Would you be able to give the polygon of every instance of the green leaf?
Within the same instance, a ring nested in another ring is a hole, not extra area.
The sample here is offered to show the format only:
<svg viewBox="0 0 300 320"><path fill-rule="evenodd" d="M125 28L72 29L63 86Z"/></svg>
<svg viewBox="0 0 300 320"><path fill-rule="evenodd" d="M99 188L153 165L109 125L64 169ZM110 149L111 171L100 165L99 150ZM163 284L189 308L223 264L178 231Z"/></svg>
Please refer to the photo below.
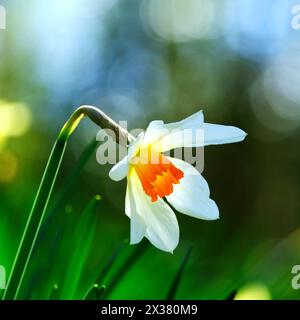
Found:
<svg viewBox="0 0 300 320"><path fill-rule="evenodd" d="M144 241L139 244L135 246L134 250L125 261L114 276L111 281L107 286L107 288L104 294L104 298L107 298L111 292L113 292L114 289L130 269L141 257L147 249L149 247L149 243L148 241Z"/></svg>
<svg viewBox="0 0 300 320"><path fill-rule="evenodd" d="M100 286L100 287L96 284L95 283L91 289L90 289L86 295L83 300L99 300L102 298L104 291L105 293L106 286L104 285Z"/></svg>
<svg viewBox="0 0 300 320"><path fill-rule="evenodd" d="M65 259L67 260L64 267L65 272L63 277L60 281L62 289L61 298L64 299L70 299L75 298L75 293L82 275L82 273L87 257L90 252L92 241L94 236L95 228L95 219L96 217L95 212L97 208L97 205L102 198L99 196L95 196L88 204L82 213L80 218L74 231L69 241L69 251L64 251L66 255Z"/></svg>
<svg viewBox="0 0 300 320"><path fill-rule="evenodd" d="M171 286L167 295L166 299L169 300L173 300L175 297L184 271L187 263L190 257L192 249L191 245L187 250L184 257L176 274L174 278Z"/></svg>

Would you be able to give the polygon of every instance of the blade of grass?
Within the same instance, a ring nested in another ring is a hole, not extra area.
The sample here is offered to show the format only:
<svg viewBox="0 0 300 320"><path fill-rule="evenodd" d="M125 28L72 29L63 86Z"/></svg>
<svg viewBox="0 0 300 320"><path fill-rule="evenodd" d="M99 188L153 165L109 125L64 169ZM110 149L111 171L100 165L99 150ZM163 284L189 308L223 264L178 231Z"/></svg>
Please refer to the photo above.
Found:
<svg viewBox="0 0 300 320"><path fill-rule="evenodd" d="M103 268L99 274L91 289L90 288L85 296L86 297L87 297L90 291L96 286L98 287L102 284L111 268L116 259L124 248L125 244L126 244L129 242L126 240L119 245L113 253L112 255L105 266ZM85 300L85 299L86 298L82 299Z"/></svg>
<svg viewBox="0 0 300 320"><path fill-rule="evenodd" d="M93 140L84 150L80 156L74 168L70 173L67 178L62 189L59 194L58 199L54 200L54 204L49 208L48 213L48 218L53 220L55 217L55 213L58 214L63 207L65 202L81 174L83 169L88 161L94 153L99 145L99 141Z"/></svg>
<svg viewBox="0 0 300 320"><path fill-rule="evenodd" d="M39 233L37 241L39 243L45 242L53 244L52 247L51 253L49 256L48 263L44 265L45 272L50 273L50 270L46 271L47 267L53 271L53 266L51 265L51 261L59 260L56 257L59 251L56 244L52 242L54 234L60 234L60 237L62 237L61 233L63 232L64 236L66 235L65 229L63 225L63 220L65 220L61 218L67 215L64 212L68 206L64 206L71 193L85 166L88 161L96 150L99 144L99 142L93 139L88 146L84 149L74 167L69 174L68 174L58 195L53 201L54 205L50 206L46 213L44 222ZM37 252L37 247L35 247L32 254L38 261L39 252Z"/></svg>
<svg viewBox="0 0 300 320"><path fill-rule="evenodd" d="M102 300L102 298L104 295L106 288L106 287L107 286L103 285L99 288L97 296L97 300Z"/></svg>
<svg viewBox="0 0 300 320"><path fill-rule="evenodd" d="M45 242L52 245L52 249L49 248L50 254L49 253L48 263L44 263L43 270L44 274L52 275L56 274L54 269L58 269L59 266L53 266L51 261L61 261L58 256L59 252L61 251L57 246L63 247L62 239L73 233L66 232L69 231L70 220L67 225L69 226L64 226L66 216L65 212L69 206L65 206L68 200L76 183L80 177L86 164L96 150L100 142L93 139L83 151L79 157L74 167L67 176L58 195L53 199L53 203L46 212L45 219L38 236L37 243L41 243ZM39 261L41 253L38 251L37 245L33 251L32 258L33 256L35 261ZM53 242L53 237L56 233L59 238L57 242ZM39 283L35 284L41 287L43 284L43 277L41 277ZM27 291L27 297L33 289L27 285L29 291ZM47 287L44 286L46 295L47 293ZM53 281L57 281L54 277ZM23 296L23 290L22 292L22 298ZM33 272L35 271L29 270Z"/></svg>
<svg viewBox="0 0 300 320"><path fill-rule="evenodd" d="M136 246L134 250L130 256L129 254L129 256L124 263L120 268L111 281L107 286L107 288L104 293L103 298L107 298L122 279L130 269L140 258L149 246L149 242L147 241L143 241L143 242Z"/></svg>
<svg viewBox="0 0 300 320"><path fill-rule="evenodd" d="M66 139L57 139L50 156L37 194L28 220L21 241L7 286L3 298L7 300L12 300L16 298L28 264L38 232L40 228L42 219L52 192L65 150L66 146Z"/></svg>
<svg viewBox="0 0 300 320"><path fill-rule="evenodd" d="M64 212L60 212L62 216L58 219L56 228L50 226L50 230L47 230L47 233L54 234L57 228L61 235L59 241L53 244L51 238L47 236L46 240L49 244L49 251L53 251L53 253L46 255L46 257L41 254L36 255L35 260L40 261L40 259L44 259L45 263L45 269L38 288L41 292L44 285L43 281L48 274L48 283L60 283L60 289L56 295L59 300L62 292L61 285L65 277L66 264L65 261L66 256L66 252L70 252L70 243L72 244L74 241L74 230L78 224L78 216L71 205L65 207ZM46 299L50 298L47 296L48 290L46 294ZM29 289L34 290L34 286ZM35 272L34 268L32 271L30 272Z"/></svg>
<svg viewBox="0 0 300 320"><path fill-rule="evenodd" d="M124 242L120 244L112 255L111 257L100 273L95 282L95 283L99 285L104 281L106 276L111 268L116 259L124 248L124 247L128 242L126 239Z"/></svg>
<svg viewBox="0 0 300 320"><path fill-rule="evenodd" d="M69 257L69 261L66 267L67 271L61 283L62 290L61 297L67 299L74 298L75 292L78 286L86 260L90 251L91 245L93 240L95 228L95 222L97 205L102 198L99 196L95 196L87 205L83 211L73 235L72 239L73 247Z"/></svg>
<svg viewBox="0 0 300 320"><path fill-rule="evenodd" d="M235 297L237 293L237 290L233 290L226 298L226 300L234 300Z"/></svg>
<svg viewBox="0 0 300 320"><path fill-rule="evenodd" d="M104 293L106 288L105 285L100 286L100 288L96 283L88 292L84 298L83 300L100 300Z"/></svg>
<svg viewBox="0 0 300 320"><path fill-rule="evenodd" d="M175 297L181 280L184 270L189 259L191 254L192 248L193 247L189 247L186 252L184 257L176 274L173 281L166 298L166 300L173 300Z"/></svg>
<svg viewBox="0 0 300 320"><path fill-rule="evenodd" d="M66 233L68 232L67 223L68 214L62 211L60 218L56 220L56 225L50 226L44 231L48 233L45 241L40 241L40 237L37 241L38 245L33 251L31 260L23 280L23 285L18 294L18 298L23 299L36 299L39 297L42 299L49 298L49 286L56 282L58 279L55 275L55 271L58 267L57 263L61 245ZM36 249L38 246L39 250Z"/></svg>
<svg viewBox="0 0 300 320"><path fill-rule="evenodd" d="M52 290L50 294L49 300L58 300L60 288L59 288L58 284L54 284L52 288Z"/></svg>
<svg viewBox="0 0 300 320"><path fill-rule="evenodd" d="M127 145L127 142L134 139L129 133L108 117L100 110L94 107L88 106L83 106L75 110L60 132L58 137L54 145L46 167L32 208L15 258L3 299L9 300L16 299L34 247L47 207L57 176L67 144L68 139L83 118L87 116L95 123L101 127L111 129L110 133L117 143Z"/></svg>

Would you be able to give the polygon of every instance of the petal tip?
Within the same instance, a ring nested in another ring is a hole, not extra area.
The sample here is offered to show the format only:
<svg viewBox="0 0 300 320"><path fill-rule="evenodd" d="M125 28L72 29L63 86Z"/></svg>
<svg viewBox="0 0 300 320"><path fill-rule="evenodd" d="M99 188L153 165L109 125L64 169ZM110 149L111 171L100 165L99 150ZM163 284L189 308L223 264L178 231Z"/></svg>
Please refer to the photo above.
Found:
<svg viewBox="0 0 300 320"><path fill-rule="evenodd" d="M116 181L113 176L112 171L112 169L111 169L108 174L109 178L114 181Z"/></svg>
<svg viewBox="0 0 300 320"><path fill-rule="evenodd" d="M108 175L111 180L116 181L116 182L121 180L120 178L115 175L115 171L113 167L109 172Z"/></svg>
<svg viewBox="0 0 300 320"><path fill-rule="evenodd" d="M243 137L243 141L248 135L248 133L247 133L241 129L239 130L243 131L241 133Z"/></svg>

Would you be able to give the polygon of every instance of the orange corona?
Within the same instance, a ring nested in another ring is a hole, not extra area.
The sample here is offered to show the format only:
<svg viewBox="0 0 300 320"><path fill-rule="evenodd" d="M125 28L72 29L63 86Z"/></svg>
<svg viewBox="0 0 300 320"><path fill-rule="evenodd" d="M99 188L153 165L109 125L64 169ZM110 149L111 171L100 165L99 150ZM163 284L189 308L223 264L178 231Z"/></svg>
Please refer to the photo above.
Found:
<svg viewBox="0 0 300 320"><path fill-rule="evenodd" d="M162 198L169 195L173 192L173 184L177 184L180 183L180 179L183 178L184 174L181 170L174 166L168 158L160 153L156 152L148 146L148 152L139 152L137 156L135 157L133 167L137 174L142 185L144 191L147 195L151 197L152 202L158 201L158 197Z"/></svg>

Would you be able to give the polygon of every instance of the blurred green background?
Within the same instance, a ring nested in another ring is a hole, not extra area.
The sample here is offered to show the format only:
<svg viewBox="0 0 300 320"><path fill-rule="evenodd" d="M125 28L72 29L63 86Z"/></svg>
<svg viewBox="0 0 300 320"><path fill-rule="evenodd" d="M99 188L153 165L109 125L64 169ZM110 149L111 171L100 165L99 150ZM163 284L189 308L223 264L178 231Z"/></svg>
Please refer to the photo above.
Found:
<svg viewBox="0 0 300 320"><path fill-rule="evenodd" d="M129 236L129 219L124 215L125 181L116 184L107 177L110 167L97 164L95 139L98 128L86 119L71 137L45 220L19 298L32 299L82 299L117 249L117 256L107 275L100 282L108 287L103 297L110 299L164 299L188 247L192 245L193 249L176 295L180 299L224 299L234 290L257 283L266 287L273 299L299 299L300 292L291 288L292 266L300 263L300 154L299 150L300 102L300 32L291 27L291 8L298 2L282 0L223 0L164 0L104 0L0 1L6 9L6 30L0 30L0 262L9 272L37 189L52 146L61 127L75 108L83 104L97 105L115 120L127 120L130 128L145 128L151 120L177 121L203 108L206 122L234 125L246 131L248 135L244 143L206 147L204 176L210 185L211 195L220 208L221 220L208 222L177 214L181 232L180 244L172 256L144 243L136 246L121 245ZM98 205L84 215L84 208L97 193L102 197ZM57 283L59 290L52 289Z"/></svg>

